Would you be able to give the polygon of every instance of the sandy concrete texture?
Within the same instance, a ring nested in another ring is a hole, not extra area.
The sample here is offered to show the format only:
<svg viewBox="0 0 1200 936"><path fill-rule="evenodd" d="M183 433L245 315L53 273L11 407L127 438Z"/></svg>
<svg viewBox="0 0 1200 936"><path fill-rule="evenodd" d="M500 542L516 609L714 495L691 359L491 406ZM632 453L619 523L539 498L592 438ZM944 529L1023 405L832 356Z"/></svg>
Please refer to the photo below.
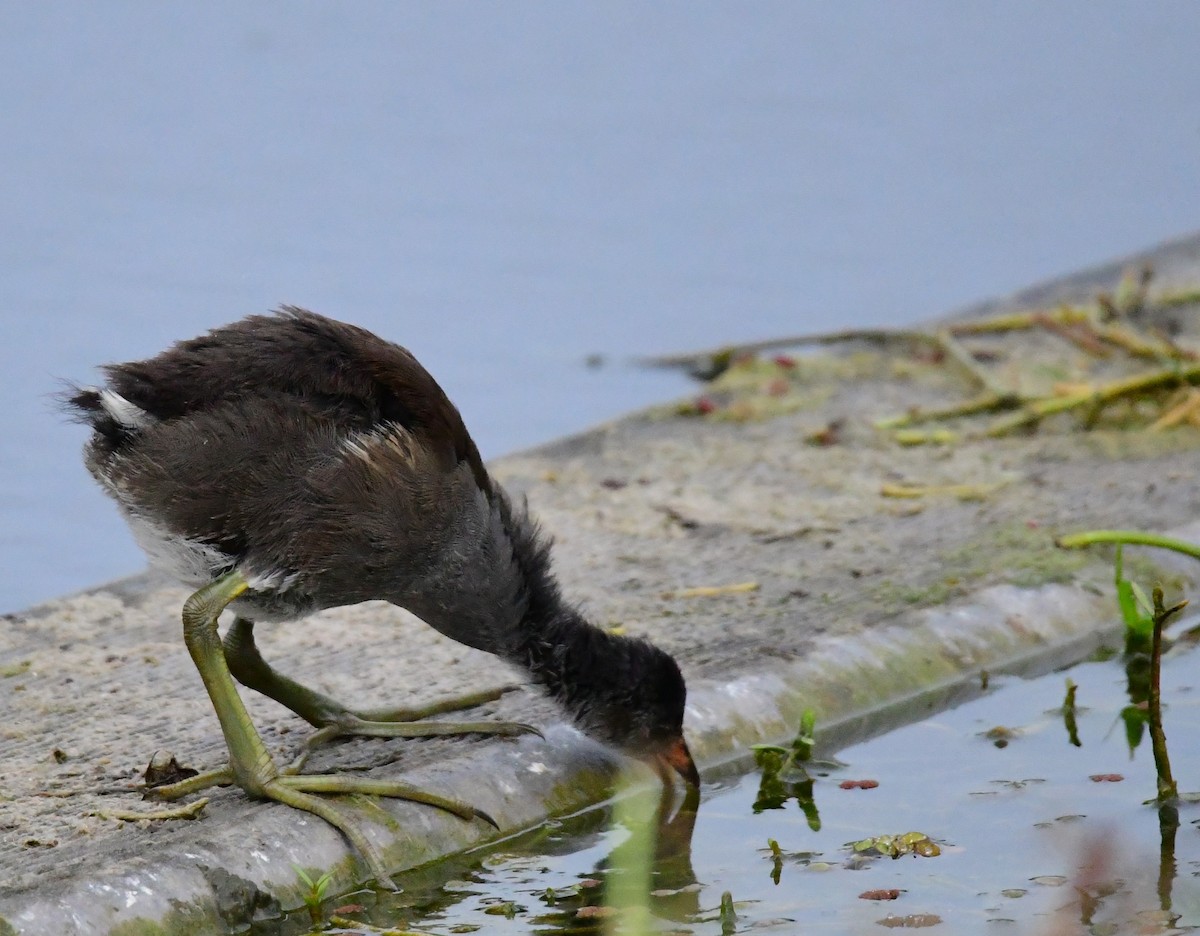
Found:
<svg viewBox="0 0 1200 936"><path fill-rule="evenodd" d="M973 434L991 416L958 422L949 444L901 445L873 421L911 409L951 405L976 392L961 369L904 342L854 343L794 359L738 364L683 404L662 406L493 464L495 475L530 505L556 540L555 563L565 591L599 624L650 637L678 657L691 685L687 730L700 763L712 765L793 730L803 707L815 707L824 725L980 670L999 667L1112 631L1111 553L1059 551L1054 536L1087 528L1126 527L1200 535L1200 430L1187 425L1153 434L1139 427L1136 403L1093 414L1086 431L1074 414L1044 421L1036 430L986 439ZM0 638L0 933L214 933L234 931L302 904L294 864L335 875L333 889L348 889L365 877L365 867L336 831L310 815L218 788L197 820L127 822L104 814L156 808L137 792L149 757L163 751L200 770L221 765L226 755L217 722L182 642L179 614L186 591L146 574L3 618ZM617 767L613 757L565 725L554 708L530 689L519 689L471 714L532 722L547 729L545 739L348 740L324 747L306 768L395 777L473 801L510 833L603 798ZM336 697L358 704L413 703L518 681L518 675L487 655L451 643L399 608L371 603L258 630L263 654L280 669ZM1152 295L1200 286L1199 235L960 314L976 316L1083 301L1116 287L1123 269L1152 262ZM495 831L412 803L352 803L398 870L495 838ZM1121 373L1123 357L1097 358L1059 333L1037 329L978 339L971 347L1000 380L1070 381ZM270 749L283 761L295 754L308 726L276 704L247 691L243 696ZM1148 305L1138 326L1200 348L1199 304ZM1191 569L1139 553L1130 568L1186 589Z"/></svg>

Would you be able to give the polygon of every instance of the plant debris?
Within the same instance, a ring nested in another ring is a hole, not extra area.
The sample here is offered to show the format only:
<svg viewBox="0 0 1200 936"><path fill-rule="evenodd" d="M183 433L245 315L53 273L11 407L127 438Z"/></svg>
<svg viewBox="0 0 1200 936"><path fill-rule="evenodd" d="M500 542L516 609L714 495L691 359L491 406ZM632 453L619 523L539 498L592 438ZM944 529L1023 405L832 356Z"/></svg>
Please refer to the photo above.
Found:
<svg viewBox="0 0 1200 936"><path fill-rule="evenodd" d="M1090 301L945 323L931 329L855 329L793 336L641 361L646 366L681 368L710 385L709 391L678 408L679 414L740 421L767 418L805 405L805 361L779 351L790 348L858 343L896 354L910 367L947 368L970 386L972 394L957 404L933 408L916 407L874 423L901 445L951 445L967 437L999 437L1035 428L1051 417L1072 413L1084 429L1094 427L1108 410L1148 402L1149 410L1121 411L1116 420L1125 427L1161 430L1187 425L1200 428L1200 348L1185 344L1171 333L1169 312L1200 303L1200 288L1189 287L1153 292L1154 268L1146 265L1126 272L1111 292L1100 292ZM926 423L941 423L1008 413L986 425L960 433L946 428L920 433L911 427ZM1049 341L1076 351L1079 359L1065 362L1062 350L1055 350L1058 378L1036 352ZM809 444L835 445L840 433L831 425L808 436Z"/></svg>

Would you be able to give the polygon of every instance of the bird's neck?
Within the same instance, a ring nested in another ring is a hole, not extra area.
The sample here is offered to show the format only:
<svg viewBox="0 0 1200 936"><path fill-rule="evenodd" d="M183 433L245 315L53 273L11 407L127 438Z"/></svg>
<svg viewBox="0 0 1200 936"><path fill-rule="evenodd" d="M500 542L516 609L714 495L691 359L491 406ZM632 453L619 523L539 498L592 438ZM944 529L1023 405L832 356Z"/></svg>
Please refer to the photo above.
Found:
<svg viewBox="0 0 1200 936"><path fill-rule="evenodd" d="M612 724L611 704L614 688L628 669L628 656L634 641L607 632L588 621L578 609L563 600L550 567L549 544L523 510L513 508L502 493L499 503L512 556L518 596L512 617L503 624L496 652L523 670L571 715L579 729L601 740L612 741L614 731L619 735L622 726Z"/></svg>
<svg viewBox="0 0 1200 936"><path fill-rule="evenodd" d="M592 624L576 609L558 600L553 606L541 607L534 603L520 621L507 655L509 660L527 671L535 682L566 710L580 729L601 741L620 743L624 726L613 723L612 697L628 667L628 656L632 641L610 633Z"/></svg>

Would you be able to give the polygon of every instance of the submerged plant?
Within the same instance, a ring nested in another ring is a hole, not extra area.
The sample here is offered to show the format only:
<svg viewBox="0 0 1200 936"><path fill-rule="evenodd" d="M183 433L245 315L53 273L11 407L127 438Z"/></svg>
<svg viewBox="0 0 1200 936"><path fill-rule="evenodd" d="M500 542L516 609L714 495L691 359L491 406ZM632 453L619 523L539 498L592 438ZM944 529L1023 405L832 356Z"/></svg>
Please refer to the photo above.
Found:
<svg viewBox="0 0 1200 936"><path fill-rule="evenodd" d="M1076 695L1078 686L1069 676L1066 681L1066 692L1061 711L1070 744L1076 747L1081 747L1082 743L1078 735Z"/></svg>
<svg viewBox="0 0 1200 936"><path fill-rule="evenodd" d="M736 932L737 924L737 916L731 892L727 891L722 893L719 914L722 936L731 936Z"/></svg>
<svg viewBox="0 0 1200 936"><path fill-rule="evenodd" d="M779 766L776 772L810 761L815 743L815 712L811 709L805 709L801 717L801 723L796 736L788 747L766 744L752 745L756 761L760 767L773 763L775 758L778 758ZM774 758L767 757L774 754Z"/></svg>
<svg viewBox="0 0 1200 936"><path fill-rule="evenodd" d="M772 863L771 879L777 887L781 878L783 863L783 853L777 841L772 838L768 838L768 847L770 851Z"/></svg>

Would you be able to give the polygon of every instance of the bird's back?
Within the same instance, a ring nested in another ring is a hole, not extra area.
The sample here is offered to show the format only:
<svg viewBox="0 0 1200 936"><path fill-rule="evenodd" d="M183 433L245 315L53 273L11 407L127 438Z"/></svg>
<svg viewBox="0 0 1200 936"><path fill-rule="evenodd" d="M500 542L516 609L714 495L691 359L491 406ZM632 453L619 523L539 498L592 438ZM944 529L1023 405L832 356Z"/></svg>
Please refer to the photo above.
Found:
<svg viewBox="0 0 1200 936"><path fill-rule="evenodd" d="M106 366L107 386L77 390L68 403L95 430L86 455L90 470L123 507L137 538L153 560L192 585L232 567L250 571L286 601L269 616L282 617L305 610L379 597L403 602L403 592L418 571L438 570L463 540L479 536L499 498L458 413L436 382L409 352L362 329L287 306L275 316L253 316L176 345L150 360Z"/></svg>
<svg viewBox="0 0 1200 936"><path fill-rule="evenodd" d="M157 421L170 421L214 410L233 401L275 395L330 419L343 431L368 431L384 422L398 425L445 450L445 457L470 464L473 473L480 474L481 460L460 416L438 384L409 351L360 328L292 306L283 306L277 314L250 316L192 339L181 341L150 360L103 366L108 389ZM102 401L99 390L82 389L69 401L115 450L136 439Z"/></svg>

